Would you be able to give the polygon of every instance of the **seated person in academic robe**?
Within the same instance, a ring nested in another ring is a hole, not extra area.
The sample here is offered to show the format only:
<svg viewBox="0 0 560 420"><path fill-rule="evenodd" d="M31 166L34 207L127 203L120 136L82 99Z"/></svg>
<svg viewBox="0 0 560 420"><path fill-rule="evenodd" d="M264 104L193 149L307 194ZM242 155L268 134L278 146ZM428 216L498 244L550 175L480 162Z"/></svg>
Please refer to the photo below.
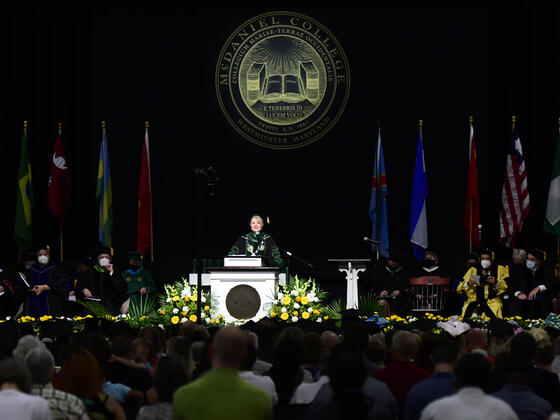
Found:
<svg viewBox="0 0 560 420"><path fill-rule="evenodd" d="M399 251L393 249L385 263L374 271L373 283L371 288L374 293L379 296L379 302L387 308L386 316L392 313L398 313L405 307L404 295L405 291L409 286L409 275L407 270L403 267L404 257Z"/></svg>
<svg viewBox="0 0 560 420"><path fill-rule="evenodd" d="M417 268L413 272L411 277L415 278L428 276L433 277L449 277L447 271L440 267L438 255L433 250L426 250L422 260L420 260ZM413 285L411 288L414 299L417 299L420 306L426 309L433 309L434 305L439 297L432 293L429 293L427 289L423 286L417 285Z"/></svg>
<svg viewBox="0 0 560 420"><path fill-rule="evenodd" d="M133 304L139 304L141 296L146 296L148 292L155 292L157 288L152 278L151 273L142 266L142 254L138 252L126 252L129 256L128 263L128 267L125 271L121 273L121 277L124 281L126 285L126 290L125 294L128 299L128 304L124 303L122 310L123 313L127 313L129 305Z"/></svg>
<svg viewBox="0 0 560 420"><path fill-rule="evenodd" d="M543 251L536 249L528 250L526 265L528 269L526 284L526 299L528 302L528 317L535 318L544 318L550 313L552 306L551 302L553 297L558 294L554 272L551 266L546 263L546 256Z"/></svg>
<svg viewBox="0 0 560 420"><path fill-rule="evenodd" d="M480 265L469 269L465 274L462 281L457 288L457 292L466 296L466 300L463 306L462 315L465 318L470 318L475 312L480 316L483 314L491 318L502 318L502 310L503 306L501 297L507 289L507 284L505 279L509 276L507 267L494 264L493 252L489 250L482 250L480 256Z"/></svg>
<svg viewBox="0 0 560 420"><path fill-rule="evenodd" d="M62 305L66 293L62 286L64 278L64 273L62 267L51 261L48 247L39 249L37 253L37 261L25 272L25 277L30 288L22 287L27 290L27 295L24 304L24 314L36 318L40 317L44 315L58 316L62 315Z"/></svg>
<svg viewBox="0 0 560 420"><path fill-rule="evenodd" d="M254 215L250 221L251 232L245 235L240 236L230 250L229 255L242 255L263 257L265 265L271 266L282 267L283 263L279 249L271 236L261 231L265 222L263 220L259 215Z"/></svg>
<svg viewBox="0 0 560 420"><path fill-rule="evenodd" d="M75 292L77 299L100 299L101 302L110 313L115 314L119 313L121 303L124 299L124 284L120 275L115 269L111 261L111 250L108 248L102 248L99 252L96 265L90 270L83 272L80 276L77 282Z"/></svg>

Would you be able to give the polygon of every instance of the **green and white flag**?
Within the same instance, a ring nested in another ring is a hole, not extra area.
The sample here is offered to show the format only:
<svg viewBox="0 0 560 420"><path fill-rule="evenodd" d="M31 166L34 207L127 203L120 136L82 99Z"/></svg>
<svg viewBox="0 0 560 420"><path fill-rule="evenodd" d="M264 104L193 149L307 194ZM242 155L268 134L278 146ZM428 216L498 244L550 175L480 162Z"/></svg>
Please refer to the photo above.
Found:
<svg viewBox="0 0 560 420"><path fill-rule="evenodd" d="M555 154L553 170L550 184L544 224L543 228L547 232L553 235L560 236L560 131Z"/></svg>

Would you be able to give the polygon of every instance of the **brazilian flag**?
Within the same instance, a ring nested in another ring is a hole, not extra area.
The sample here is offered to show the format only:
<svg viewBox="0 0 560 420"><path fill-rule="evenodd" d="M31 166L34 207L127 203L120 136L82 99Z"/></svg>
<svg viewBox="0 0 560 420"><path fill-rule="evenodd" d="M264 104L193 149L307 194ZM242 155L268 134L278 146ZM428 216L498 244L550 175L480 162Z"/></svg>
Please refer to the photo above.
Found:
<svg viewBox="0 0 560 420"><path fill-rule="evenodd" d="M98 241L104 246L111 247L111 234L113 227L112 189L111 177L106 129L103 123L102 135L97 180L96 197L99 203L99 218Z"/></svg>
<svg viewBox="0 0 560 420"><path fill-rule="evenodd" d="M20 251L24 251L29 249L33 246L32 237L32 213L33 205L32 182L32 178L27 139L27 124L25 123L22 137L20 159L17 183L17 188L16 207L14 229L15 241Z"/></svg>

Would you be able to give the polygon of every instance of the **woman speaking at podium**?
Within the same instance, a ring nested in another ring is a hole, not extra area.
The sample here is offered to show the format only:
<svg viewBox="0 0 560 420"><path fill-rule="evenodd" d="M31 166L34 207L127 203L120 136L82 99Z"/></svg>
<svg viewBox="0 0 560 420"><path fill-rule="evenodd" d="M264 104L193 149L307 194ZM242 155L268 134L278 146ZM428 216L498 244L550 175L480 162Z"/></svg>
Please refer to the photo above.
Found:
<svg viewBox="0 0 560 420"><path fill-rule="evenodd" d="M262 231L264 223L263 219L258 215L253 215L250 221L250 226L251 230L248 234L240 236L230 250L229 255L239 255L263 257L266 265L271 266L283 267L283 262L279 250L273 238Z"/></svg>

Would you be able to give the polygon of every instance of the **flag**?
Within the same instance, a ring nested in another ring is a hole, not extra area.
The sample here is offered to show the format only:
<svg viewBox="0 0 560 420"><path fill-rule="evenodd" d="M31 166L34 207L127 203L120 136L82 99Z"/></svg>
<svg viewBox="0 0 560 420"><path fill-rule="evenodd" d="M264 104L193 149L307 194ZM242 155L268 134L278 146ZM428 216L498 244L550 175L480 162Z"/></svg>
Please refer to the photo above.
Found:
<svg viewBox="0 0 560 420"><path fill-rule="evenodd" d="M111 233L113 226L112 190L110 167L108 151L108 143L107 139L106 128L102 128L102 139L100 152L96 193L96 197L99 202L99 218L98 241L104 246L111 247Z"/></svg>
<svg viewBox="0 0 560 420"><path fill-rule="evenodd" d="M414 253L417 259L421 259L424 255L424 251L428 246L428 236L426 210L427 190L427 182L423 148L421 130L419 127L415 167L412 190L411 211L410 234L410 240L414 245Z"/></svg>
<svg viewBox="0 0 560 420"><path fill-rule="evenodd" d="M552 175L550 184L544 224L543 228L547 232L553 235L560 236L560 131L556 148Z"/></svg>
<svg viewBox="0 0 560 420"><path fill-rule="evenodd" d="M522 150L521 144L517 129L514 126L508 152L506 159L506 167L505 178L502 193L502 199L499 219L500 229L500 242L507 247L514 248L516 239L521 230L524 221L530 211L527 175Z"/></svg>
<svg viewBox="0 0 560 420"><path fill-rule="evenodd" d="M372 221L373 226L372 239L381 242L379 254L387 258L389 255L389 239L388 230L387 203L386 199L388 190L387 185L383 150L380 132L379 129L377 146L375 156L370 200L369 215Z"/></svg>
<svg viewBox="0 0 560 420"><path fill-rule="evenodd" d="M147 248L151 245L152 235L151 195L150 153L148 127L146 126L142 152L140 174L138 193L138 207L137 230L137 251L144 254Z"/></svg>
<svg viewBox="0 0 560 420"><path fill-rule="evenodd" d="M469 164L468 179L465 206L465 210L462 225L466 231L466 236L468 240L472 237L473 244L478 248L480 246L480 242L478 232L478 226L480 223L480 200L478 184L477 158L473 126L470 124L469 151Z"/></svg>
<svg viewBox="0 0 560 420"><path fill-rule="evenodd" d="M27 139L27 124L25 123L22 137L19 168L18 172L17 185L16 210L15 215L14 231L15 241L20 251L24 251L29 249L33 246L32 235L32 215L33 205L32 182L32 178Z"/></svg>
<svg viewBox="0 0 560 420"><path fill-rule="evenodd" d="M49 185L47 195L47 205L51 214L58 224L62 231L64 227L64 220L69 203L71 189L70 174L64 152L60 130L55 142L55 147L52 160L51 169L51 174L49 180Z"/></svg>

